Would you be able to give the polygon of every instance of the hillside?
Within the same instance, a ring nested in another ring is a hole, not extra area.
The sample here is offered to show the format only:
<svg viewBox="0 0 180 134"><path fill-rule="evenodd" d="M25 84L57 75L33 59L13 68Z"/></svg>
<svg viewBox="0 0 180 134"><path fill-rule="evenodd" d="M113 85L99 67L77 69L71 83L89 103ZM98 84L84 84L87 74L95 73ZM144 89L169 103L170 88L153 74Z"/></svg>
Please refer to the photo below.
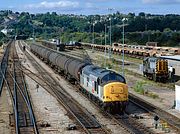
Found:
<svg viewBox="0 0 180 134"><path fill-rule="evenodd" d="M108 35L110 27L110 20L111 18L112 30L112 42L122 42L122 28L123 24L122 19L127 17L127 21L125 23L125 42L129 44L144 44L148 41L158 42L158 46L179 46L180 40L180 15L171 14L165 15L158 15L146 14L142 12L137 15L133 13L126 14L122 14L118 12L113 14L103 15L91 15L87 16L81 15L70 15L58 14L54 12L50 13L40 14L30 14L27 12L18 13L18 12L14 13L11 11L1 11L0 14L0 25L1 30L4 28L14 29L10 34L11 35L19 34L17 35L26 35L32 37L34 31L36 37L45 39L52 38L61 38L62 42L67 42L71 40L81 41L86 42L93 42L93 28L95 33L94 38L94 42L100 44L104 44L105 26L107 24L107 44L109 43L109 39ZM92 26L94 22L94 27Z"/></svg>

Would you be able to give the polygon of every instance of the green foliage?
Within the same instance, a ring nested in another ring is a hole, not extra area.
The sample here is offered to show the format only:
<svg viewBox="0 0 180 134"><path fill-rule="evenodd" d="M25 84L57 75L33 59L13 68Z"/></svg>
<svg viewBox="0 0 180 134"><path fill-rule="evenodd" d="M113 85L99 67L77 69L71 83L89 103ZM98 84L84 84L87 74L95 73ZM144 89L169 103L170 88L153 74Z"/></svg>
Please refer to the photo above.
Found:
<svg viewBox="0 0 180 134"><path fill-rule="evenodd" d="M160 97L156 94L151 92L148 92L148 90L146 91L143 86L144 86L144 84L148 83L144 81L137 81L133 89L134 89L135 92L140 93L138 94L146 95L154 99L158 98Z"/></svg>
<svg viewBox="0 0 180 134"><path fill-rule="evenodd" d="M107 26L107 32L106 34L107 44L109 44L110 35L109 34L109 27L110 23L108 18L112 17L112 42L122 42L122 18L126 17L128 20L125 26L125 43L132 44L135 42L137 44L144 44L148 41L154 41L159 42L159 46L175 46L179 45L180 29L180 15L168 14L170 15L159 15L145 14L144 12L140 12L139 15L135 15L134 13L122 14L118 12L111 15L90 15L86 16L82 15L65 15L63 14L59 15L53 11L52 13L48 12L44 14L31 14L27 12L18 13L14 13L19 17L17 23L12 23L7 27L15 30L10 34L12 35L16 34L27 35L32 38L33 32L33 28L37 38L49 39L50 38L61 38L64 42L68 42L73 40L87 42L92 42L93 34L93 22L98 21L94 26L95 37L94 41L98 44L105 44L105 39L104 35L105 29L105 23ZM4 22L4 18L8 16L8 12L12 15L12 11L1 11L0 18L0 24Z"/></svg>
<svg viewBox="0 0 180 134"><path fill-rule="evenodd" d="M140 94L144 94L144 90L143 86L144 82L140 81L136 82L136 83L134 87L134 91L140 93Z"/></svg>

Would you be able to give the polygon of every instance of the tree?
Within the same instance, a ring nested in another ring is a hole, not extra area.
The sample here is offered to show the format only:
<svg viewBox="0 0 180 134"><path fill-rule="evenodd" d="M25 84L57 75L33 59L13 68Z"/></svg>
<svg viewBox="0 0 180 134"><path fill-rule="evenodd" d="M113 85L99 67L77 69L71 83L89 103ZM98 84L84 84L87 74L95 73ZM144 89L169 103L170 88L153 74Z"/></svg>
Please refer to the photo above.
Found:
<svg viewBox="0 0 180 134"><path fill-rule="evenodd" d="M140 12L139 15L141 17L145 17L145 13L144 12Z"/></svg>

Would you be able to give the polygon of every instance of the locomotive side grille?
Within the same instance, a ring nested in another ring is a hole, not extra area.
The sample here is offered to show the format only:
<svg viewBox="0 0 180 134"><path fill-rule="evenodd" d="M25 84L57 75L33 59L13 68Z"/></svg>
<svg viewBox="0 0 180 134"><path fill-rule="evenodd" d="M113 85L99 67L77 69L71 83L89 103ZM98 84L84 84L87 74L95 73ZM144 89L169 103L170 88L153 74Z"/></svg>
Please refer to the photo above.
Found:
<svg viewBox="0 0 180 134"><path fill-rule="evenodd" d="M156 65L156 73L159 74L167 74L168 72L168 65L167 60L157 60Z"/></svg>

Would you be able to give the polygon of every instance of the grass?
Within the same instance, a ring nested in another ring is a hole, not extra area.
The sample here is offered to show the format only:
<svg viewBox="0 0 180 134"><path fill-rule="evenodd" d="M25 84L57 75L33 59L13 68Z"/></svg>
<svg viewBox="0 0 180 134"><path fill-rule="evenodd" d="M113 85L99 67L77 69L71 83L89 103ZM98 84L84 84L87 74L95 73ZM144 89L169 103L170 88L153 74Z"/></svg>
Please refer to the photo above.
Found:
<svg viewBox="0 0 180 134"><path fill-rule="evenodd" d="M149 92L147 89L147 92L144 88L144 85L148 83L145 81L137 81L134 87L133 86L134 91L142 95L144 95L150 97L154 99L158 99L159 97L160 96L152 92Z"/></svg>
<svg viewBox="0 0 180 134"><path fill-rule="evenodd" d="M140 94L144 95L145 93L145 91L143 85L146 84L142 81L137 81L133 89L134 89L134 91Z"/></svg>
<svg viewBox="0 0 180 134"><path fill-rule="evenodd" d="M152 98L155 99L159 98L159 95L156 94L151 92L152 93L149 93L146 95Z"/></svg>
<svg viewBox="0 0 180 134"><path fill-rule="evenodd" d="M126 61L128 61L136 63L140 63L141 64L143 60L141 59L133 58L126 55L124 55L125 62ZM122 55L113 55L113 57L118 59L122 59Z"/></svg>

